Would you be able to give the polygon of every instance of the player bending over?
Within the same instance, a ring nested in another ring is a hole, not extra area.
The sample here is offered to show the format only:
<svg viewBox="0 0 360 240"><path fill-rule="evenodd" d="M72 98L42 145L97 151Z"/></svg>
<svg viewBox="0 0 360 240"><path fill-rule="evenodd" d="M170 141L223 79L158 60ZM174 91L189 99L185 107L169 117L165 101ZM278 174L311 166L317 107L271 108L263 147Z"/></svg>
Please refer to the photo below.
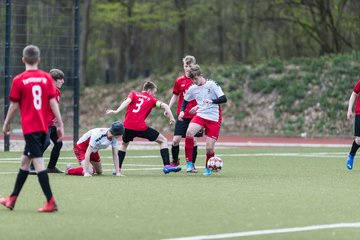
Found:
<svg viewBox="0 0 360 240"><path fill-rule="evenodd" d="M77 159L81 167L75 168L68 167L65 172L68 175L77 175L86 177L90 177L94 173L98 174L98 175L102 174L102 170L101 159L98 151L101 149L106 149L110 144L112 147L112 153L116 176L122 176L119 167L119 162L117 152L117 147L118 143L117 138L123 134L124 130L123 124L118 121L113 122L110 128L99 128L91 129L80 138L74 147L74 152Z"/></svg>

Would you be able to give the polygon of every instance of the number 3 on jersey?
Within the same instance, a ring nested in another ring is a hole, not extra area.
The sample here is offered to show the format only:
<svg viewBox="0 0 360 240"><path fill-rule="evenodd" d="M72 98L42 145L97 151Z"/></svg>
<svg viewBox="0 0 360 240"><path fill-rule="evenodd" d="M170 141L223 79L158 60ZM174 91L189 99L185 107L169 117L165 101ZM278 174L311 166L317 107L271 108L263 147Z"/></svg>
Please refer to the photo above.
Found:
<svg viewBox="0 0 360 240"><path fill-rule="evenodd" d="M138 108L132 110L132 112L136 113L140 111L141 106L144 102L144 99L143 98L139 98L138 101L139 102L134 105Z"/></svg>
<svg viewBox="0 0 360 240"><path fill-rule="evenodd" d="M33 99L33 103L36 110L40 110L42 105L42 100L41 98L42 94L42 90L40 86L38 85L34 85L32 88Z"/></svg>

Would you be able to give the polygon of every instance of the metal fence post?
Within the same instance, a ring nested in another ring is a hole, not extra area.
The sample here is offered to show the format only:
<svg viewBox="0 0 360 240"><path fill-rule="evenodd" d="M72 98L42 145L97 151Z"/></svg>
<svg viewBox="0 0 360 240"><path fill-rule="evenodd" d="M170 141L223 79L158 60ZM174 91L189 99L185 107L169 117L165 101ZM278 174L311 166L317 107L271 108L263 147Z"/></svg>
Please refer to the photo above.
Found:
<svg viewBox="0 0 360 240"><path fill-rule="evenodd" d="M79 63L80 51L79 53L80 45L80 0L75 0L74 23L75 24L74 29L75 32L74 37L74 105L73 112L74 110L73 129L73 141L74 145L77 142L79 133L79 104L80 86L79 67Z"/></svg>
<svg viewBox="0 0 360 240"><path fill-rule="evenodd" d="M11 75L10 72L10 63L11 31L11 0L7 0L6 3L6 18L5 49L5 56L4 73L5 77L4 98L4 118L5 120L8 111L10 102L9 102L10 82ZM10 138L8 135L4 134L4 151L9 151L10 149Z"/></svg>

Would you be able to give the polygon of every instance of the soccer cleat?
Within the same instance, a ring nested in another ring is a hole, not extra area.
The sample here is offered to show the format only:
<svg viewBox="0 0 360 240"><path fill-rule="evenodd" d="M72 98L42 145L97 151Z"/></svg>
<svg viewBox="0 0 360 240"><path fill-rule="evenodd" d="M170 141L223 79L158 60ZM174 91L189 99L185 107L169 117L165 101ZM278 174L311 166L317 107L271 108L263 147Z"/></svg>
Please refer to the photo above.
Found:
<svg viewBox="0 0 360 240"><path fill-rule="evenodd" d="M51 212L58 211L57 205L53 196L49 201L45 203L45 205L41 208L38 209L39 212Z"/></svg>
<svg viewBox="0 0 360 240"><path fill-rule="evenodd" d="M193 163L189 161L186 163L186 172L193 172L194 168L195 168Z"/></svg>
<svg viewBox="0 0 360 240"><path fill-rule="evenodd" d="M166 165L163 167L163 171L166 175L167 174L171 172L177 172L181 171L181 167L175 167L171 165Z"/></svg>
<svg viewBox="0 0 360 240"><path fill-rule="evenodd" d="M205 170L203 174L205 176L209 176L213 173L212 172L209 168L205 168Z"/></svg>
<svg viewBox="0 0 360 240"><path fill-rule="evenodd" d="M170 164L171 166L176 167L180 165L180 159L176 159L178 160L173 160Z"/></svg>
<svg viewBox="0 0 360 240"><path fill-rule="evenodd" d="M198 173L198 171L195 166L194 167L191 171L191 173Z"/></svg>
<svg viewBox="0 0 360 240"><path fill-rule="evenodd" d="M66 166L65 173L64 171L65 175L69 175L68 170L69 172L70 167L71 169L72 167L71 163L67 163Z"/></svg>
<svg viewBox="0 0 360 240"><path fill-rule="evenodd" d="M16 201L17 197L18 196L10 196L6 198L0 198L0 203L11 210L13 210L13 209L15 206Z"/></svg>
<svg viewBox="0 0 360 240"><path fill-rule="evenodd" d="M122 174L121 170L120 172L120 177L125 177L127 175ZM116 175L116 171L114 170L113 169L112 175Z"/></svg>
<svg viewBox="0 0 360 240"><path fill-rule="evenodd" d="M64 173L64 172L55 167L53 168L47 168L47 172L50 173Z"/></svg>
<svg viewBox="0 0 360 240"><path fill-rule="evenodd" d="M353 163L355 156L353 156L350 154L348 154L347 162L346 165L348 170L352 170L353 166Z"/></svg>

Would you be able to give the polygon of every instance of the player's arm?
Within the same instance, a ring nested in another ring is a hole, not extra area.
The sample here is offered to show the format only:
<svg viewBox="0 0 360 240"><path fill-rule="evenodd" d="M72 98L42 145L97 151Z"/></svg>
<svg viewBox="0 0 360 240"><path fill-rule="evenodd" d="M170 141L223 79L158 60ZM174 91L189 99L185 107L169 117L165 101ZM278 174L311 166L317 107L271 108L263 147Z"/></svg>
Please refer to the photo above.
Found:
<svg viewBox="0 0 360 240"><path fill-rule="evenodd" d="M353 114L352 109L355 102L358 96L358 94L357 93L353 91L350 97L348 105L347 119L351 120L353 116Z"/></svg>
<svg viewBox="0 0 360 240"><path fill-rule="evenodd" d="M126 98L120 105L116 110L112 110L110 109L106 110L106 115L111 114L116 114L123 110L125 108L131 103L132 99L130 98Z"/></svg>
<svg viewBox="0 0 360 240"><path fill-rule="evenodd" d="M170 109L171 109L171 108L178 99L178 95L174 94L173 94L170 100L169 105L168 105ZM164 115L167 116L167 112L165 110Z"/></svg>
<svg viewBox="0 0 360 240"><path fill-rule="evenodd" d="M112 155L115 168L115 175L117 176L121 176L121 174L119 166L119 160L117 152L118 152L117 147L112 147Z"/></svg>
<svg viewBox="0 0 360 240"><path fill-rule="evenodd" d="M171 111L170 107L166 104L162 102L158 101L156 102L156 106L164 109L166 113L166 115L169 119L170 120L170 124L172 124L176 121L175 120Z"/></svg>
<svg viewBox="0 0 360 240"><path fill-rule="evenodd" d="M54 115L57 120L57 133L58 137L57 141L60 142L61 142L64 136L64 127L60 112L58 103L55 98L51 98L49 102L50 104L51 109Z"/></svg>
<svg viewBox="0 0 360 240"><path fill-rule="evenodd" d="M91 153L93 152L93 148L89 145L85 153L85 157L84 161L83 170L84 177L88 177L92 175L89 173L90 157Z"/></svg>
<svg viewBox="0 0 360 240"><path fill-rule="evenodd" d="M180 121L183 121L184 112L189 102L184 99L180 109L180 112L178 118Z"/></svg>
<svg viewBox="0 0 360 240"><path fill-rule="evenodd" d="M221 96L216 99L205 99L204 102L208 104L219 104L226 103L227 101L227 99L225 95L223 95Z"/></svg>
<svg viewBox="0 0 360 240"><path fill-rule="evenodd" d="M12 121L14 117L16 112L19 108L19 103L17 102L12 102L11 100L7 115L3 125L3 130L4 134L9 135L10 133L10 124Z"/></svg>

